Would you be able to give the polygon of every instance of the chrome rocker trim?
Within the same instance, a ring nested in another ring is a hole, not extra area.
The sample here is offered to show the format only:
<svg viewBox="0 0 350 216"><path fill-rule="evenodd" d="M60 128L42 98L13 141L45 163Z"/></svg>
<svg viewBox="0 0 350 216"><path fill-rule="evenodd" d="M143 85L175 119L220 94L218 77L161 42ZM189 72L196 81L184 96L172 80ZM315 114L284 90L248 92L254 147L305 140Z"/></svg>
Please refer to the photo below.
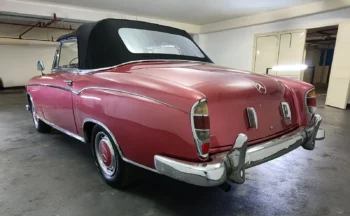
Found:
<svg viewBox="0 0 350 216"><path fill-rule="evenodd" d="M82 137L78 135L68 131L68 130L62 128L42 118L38 116L39 120L43 121L45 123L55 129L61 132L78 140L84 143L85 143L85 139Z"/></svg>
<svg viewBox="0 0 350 216"><path fill-rule="evenodd" d="M218 186L224 183L227 179L234 183L242 184L245 180L245 170L252 167L266 162L279 157L301 146L306 149L311 150L315 147L315 140L324 139L324 130L320 128L320 134L318 134L319 128L323 118L319 115L315 115L313 120L314 122L311 126L305 127L301 127L292 132L272 140L250 147L249 148L247 143L248 137L244 134L239 134L235 142L234 147L230 151L213 155L210 162L200 163L189 162L158 155L157 154L154 158L155 167L159 173L181 181L196 185L208 187L214 186Z"/></svg>

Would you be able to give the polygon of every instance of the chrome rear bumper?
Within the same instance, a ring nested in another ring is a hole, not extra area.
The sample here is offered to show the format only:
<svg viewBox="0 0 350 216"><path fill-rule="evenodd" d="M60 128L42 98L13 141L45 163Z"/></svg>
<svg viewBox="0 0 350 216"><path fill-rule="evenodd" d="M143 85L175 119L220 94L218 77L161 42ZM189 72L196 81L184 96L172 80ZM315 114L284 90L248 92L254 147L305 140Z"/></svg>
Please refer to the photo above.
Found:
<svg viewBox="0 0 350 216"><path fill-rule="evenodd" d="M290 133L269 141L248 148L247 142L248 138L245 134L239 134L231 151L217 154L212 156L210 162L198 163L184 161L157 155L154 158L155 167L159 173L181 181L196 185L209 187L223 184L227 179L235 183L242 184L245 180L245 169L261 164L281 156L301 146L309 150L313 150L315 146L315 139L324 139L324 130L319 128L323 118L319 115L315 115L313 125L308 127L301 127Z"/></svg>

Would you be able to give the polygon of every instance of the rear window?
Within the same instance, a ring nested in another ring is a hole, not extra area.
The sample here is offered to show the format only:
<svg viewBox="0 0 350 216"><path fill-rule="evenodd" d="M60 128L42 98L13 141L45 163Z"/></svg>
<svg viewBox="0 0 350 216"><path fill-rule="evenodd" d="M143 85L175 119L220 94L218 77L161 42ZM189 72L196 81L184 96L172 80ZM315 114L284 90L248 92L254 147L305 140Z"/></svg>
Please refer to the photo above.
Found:
<svg viewBox="0 0 350 216"><path fill-rule="evenodd" d="M123 42L127 48L131 53L138 54L166 54L188 56L201 58L205 57L201 51L194 42L184 36L167 33L140 29L126 28L119 29L119 34Z"/></svg>

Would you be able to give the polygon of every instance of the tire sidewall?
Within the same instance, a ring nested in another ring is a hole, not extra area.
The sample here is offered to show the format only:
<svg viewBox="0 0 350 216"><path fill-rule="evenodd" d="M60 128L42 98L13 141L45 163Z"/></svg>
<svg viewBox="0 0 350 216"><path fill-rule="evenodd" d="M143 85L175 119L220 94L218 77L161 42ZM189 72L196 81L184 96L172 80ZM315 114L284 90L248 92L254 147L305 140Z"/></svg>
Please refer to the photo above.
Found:
<svg viewBox="0 0 350 216"><path fill-rule="evenodd" d="M30 103L31 103L30 107L33 121L35 127L38 131L40 124L40 120L37 116L37 123L36 123L34 115L33 111L34 113L35 111L35 115L37 115L34 102L33 101L31 97L30 98Z"/></svg>
<svg viewBox="0 0 350 216"><path fill-rule="evenodd" d="M108 183L114 183L120 181L121 171L121 167L122 163L120 155L113 138L112 137L104 128L98 125L96 125L93 129L91 140L91 146L94 159L96 165L104 180ZM95 139L96 135L100 132L102 132L106 134L112 144L113 149L115 153L116 167L116 169L113 175L111 176L105 174L99 164L98 161L95 149L96 142L95 144Z"/></svg>

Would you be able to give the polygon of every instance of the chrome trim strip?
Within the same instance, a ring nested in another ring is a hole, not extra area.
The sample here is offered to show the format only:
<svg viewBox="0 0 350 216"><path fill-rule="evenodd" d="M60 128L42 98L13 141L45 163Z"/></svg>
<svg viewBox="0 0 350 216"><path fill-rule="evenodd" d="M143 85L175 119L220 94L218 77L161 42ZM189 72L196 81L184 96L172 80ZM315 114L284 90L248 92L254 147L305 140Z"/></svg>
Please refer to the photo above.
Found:
<svg viewBox="0 0 350 216"><path fill-rule="evenodd" d="M26 84L26 88L28 86L41 86L54 88L59 89L66 91L71 92L75 94L78 94L78 92L68 88L63 88L65 87L58 86L47 84L28 84L27 86Z"/></svg>
<svg viewBox="0 0 350 216"><path fill-rule="evenodd" d="M39 119L45 123L49 125L55 129L74 138L80 141L85 143L85 139L84 138L80 136L62 128L46 120L41 117L38 116Z"/></svg>
<svg viewBox="0 0 350 216"><path fill-rule="evenodd" d="M150 97L143 95L127 91L117 89L100 87L88 87L84 88L79 91L71 90L73 89L65 88L60 86L56 86L47 84L30 84L25 86L42 86L55 88L70 92L71 92L79 96L81 93L87 90L92 89L97 89L102 90L113 91L126 94L133 95L139 97L145 98L153 101L170 107L185 113L187 114L189 113L185 111L172 105Z"/></svg>
<svg viewBox="0 0 350 216"><path fill-rule="evenodd" d="M78 74L79 72L80 71L76 68L54 68L53 70L52 68L52 73L65 73L63 72Z"/></svg>
<svg viewBox="0 0 350 216"><path fill-rule="evenodd" d="M204 114L195 114L192 116L201 117L208 117L210 115Z"/></svg>
<svg viewBox="0 0 350 216"><path fill-rule="evenodd" d="M102 123L101 122L90 118L85 118L82 125L82 128L84 128L85 123L90 122L94 123L100 126L106 130L109 133L113 140L116 145L118 151L122 159L126 162L142 168L153 172L158 173L158 171L154 169L150 168L135 162L128 159L124 156L118 143L112 132Z"/></svg>
<svg viewBox="0 0 350 216"><path fill-rule="evenodd" d="M131 92L117 89L110 88L98 87L87 87L82 89L76 94L79 95L83 92L90 89L97 89L102 90L113 91L126 94L132 95L148 99L156 102L170 107L183 112L187 114L188 112L185 111L172 105L150 97L136 93Z"/></svg>
<svg viewBox="0 0 350 216"><path fill-rule="evenodd" d="M106 70L119 67L130 64L134 63L151 62L183 62L196 63L209 64L213 64L213 63L201 61L191 61L187 60L171 59L151 59L147 60L139 60L131 61L116 65L108 67L93 69L79 69L79 73L85 73L83 74L90 73L105 70Z"/></svg>

